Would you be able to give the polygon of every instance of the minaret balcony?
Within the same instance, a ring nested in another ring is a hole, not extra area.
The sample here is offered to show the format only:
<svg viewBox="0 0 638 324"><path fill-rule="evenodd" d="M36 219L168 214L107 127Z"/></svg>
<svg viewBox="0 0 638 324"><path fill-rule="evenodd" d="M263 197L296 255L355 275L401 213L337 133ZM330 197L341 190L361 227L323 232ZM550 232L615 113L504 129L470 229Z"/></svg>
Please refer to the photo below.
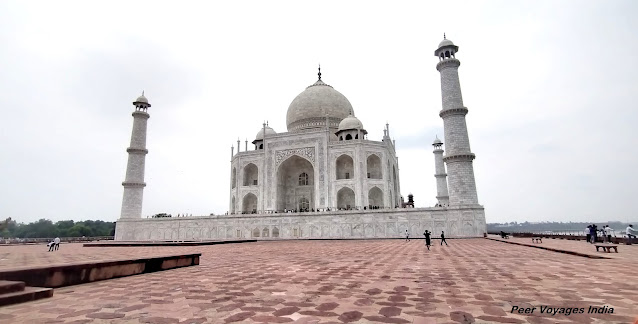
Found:
<svg viewBox="0 0 638 324"><path fill-rule="evenodd" d="M472 153L465 153L463 154L457 154L445 156L443 157L443 161L447 163L458 162L470 162L475 159L475 155Z"/></svg>
<svg viewBox="0 0 638 324"><path fill-rule="evenodd" d="M146 149L138 148L134 148L130 147L125 150L129 153L146 154L148 154L148 150Z"/></svg>
<svg viewBox="0 0 638 324"><path fill-rule="evenodd" d="M447 68L453 67L457 68L460 66L460 62L458 59L454 58L450 58L443 60L438 63L437 62L436 68L439 72L440 71Z"/></svg>
<svg viewBox="0 0 638 324"><path fill-rule="evenodd" d="M147 185L143 182L128 182L124 181L126 182L122 182L122 185L127 188L142 188L146 186Z"/></svg>
<svg viewBox="0 0 638 324"><path fill-rule="evenodd" d="M459 115L463 116L467 115L468 111L469 110L465 107L458 107L460 108L455 108L445 109L440 111L439 116L442 118L444 118L451 115Z"/></svg>

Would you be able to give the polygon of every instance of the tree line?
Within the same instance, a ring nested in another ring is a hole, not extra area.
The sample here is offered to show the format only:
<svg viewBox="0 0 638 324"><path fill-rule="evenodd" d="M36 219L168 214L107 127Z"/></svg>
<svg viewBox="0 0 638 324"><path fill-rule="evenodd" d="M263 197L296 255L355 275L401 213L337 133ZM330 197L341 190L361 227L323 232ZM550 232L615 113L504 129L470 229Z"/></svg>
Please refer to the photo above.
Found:
<svg viewBox="0 0 638 324"><path fill-rule="evenodd" d="M54 223L51 220L43 219L28 224L22 223L17 223L15 220L7 219L0 228L0 238L43 238L66 237L77 237L114 236L115 230L115 222L105 222L100 220L94 221L90 220L77 222L70 220L58 221Z"/></svg>

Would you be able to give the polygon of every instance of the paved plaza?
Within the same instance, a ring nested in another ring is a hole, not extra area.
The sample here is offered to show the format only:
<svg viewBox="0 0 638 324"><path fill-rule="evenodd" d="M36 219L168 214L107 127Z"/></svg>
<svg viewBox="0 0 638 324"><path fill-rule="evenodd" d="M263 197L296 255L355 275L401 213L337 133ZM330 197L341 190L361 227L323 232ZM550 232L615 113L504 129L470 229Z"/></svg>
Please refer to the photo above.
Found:
<svg viewBox="0 0 638 324"><path fill-rule="evenodd" d="M0 323L220 323L235 322L258 323L593 323L633 323L638 315L638 277L637 273L638 246L620 246L619 255L611 259L593 259L483 239L449 240L449 246L434 245L430 252L425 249L423 240L278 241L183 247L84 247L80 244L63 244L58 252L48 252L44 245L0 246L0 270L28 266L63 264L74 262L201 252L201 265L56 289L52 298L0 308ZM584 308L584 313L547 315L540 313L540 306ZM596 249L584 242L547 241L554 246L563 243L568 248ZM613 314L587 313L590 306L613 308ZM510 313L514 306L521 308L537 307L534 312L526 314Z"/></svg>

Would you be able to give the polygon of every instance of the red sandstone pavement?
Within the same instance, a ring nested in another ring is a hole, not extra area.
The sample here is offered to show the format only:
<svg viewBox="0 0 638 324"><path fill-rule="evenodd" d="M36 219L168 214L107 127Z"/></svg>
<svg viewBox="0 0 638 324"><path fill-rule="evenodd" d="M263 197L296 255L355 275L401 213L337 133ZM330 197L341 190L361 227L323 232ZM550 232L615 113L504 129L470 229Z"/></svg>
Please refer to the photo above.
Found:
<svg viewBox="0 0 638 324"><path fill-rule="evenodd" d="M220 323L235 322L258 323L548 323L632 323L638 315L637 258L593 259L483 239L449 240L449 246L435 246L426 252L422 240L403 241L397 240L323 241L280 241L188 247L126 247L84 248L79 244L62 245L59 252L49 254L43 246L0 247L0 268L32 265L51 264L76 261L84 256L102 259L129 256L140 256L202 252L201 265L56 289L53 298L0 308L0 323ZM585 314L540 314L539 306L584 308ZM587 313L589 306L613 306L613 314ZM512 314L512 306L538 308L531 314ZM621 246L620 253L634 254L629 251Z"/></svg>

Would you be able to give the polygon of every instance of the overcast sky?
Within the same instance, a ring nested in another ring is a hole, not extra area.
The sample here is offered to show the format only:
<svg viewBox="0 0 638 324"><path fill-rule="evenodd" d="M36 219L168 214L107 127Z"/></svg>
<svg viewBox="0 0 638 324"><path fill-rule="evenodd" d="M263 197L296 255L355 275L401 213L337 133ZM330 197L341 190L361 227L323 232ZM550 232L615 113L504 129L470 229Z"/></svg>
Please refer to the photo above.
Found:
<svg viewBox="0 0 638 324"><path fill-rule="evenodd" d="M143 216L161 213L219 214L229 210L230 148L239 139L252 141L265 119L278 132L286 131L285 116L291 100L316 80L317 64L322 63L322 79L348 98L372 140L380 140L386 120L397 143L402 195L413 193L418 207L434 206L436 190L431 142L437 133L442 139L440 79L433 54L444 33L459 46L460 76L472 151L478 156L474 162L479 202L485 206L487 222L524 221L637 221L638 217L632 201L638 197L638 110L634 99L638 92L638 38L637 1L385 1L199 1L0 1L0 218L10 217L24 223L42 218L115 221L119 217L132 123L133 100L144 90L152 105L149 118Z"/></svg>

